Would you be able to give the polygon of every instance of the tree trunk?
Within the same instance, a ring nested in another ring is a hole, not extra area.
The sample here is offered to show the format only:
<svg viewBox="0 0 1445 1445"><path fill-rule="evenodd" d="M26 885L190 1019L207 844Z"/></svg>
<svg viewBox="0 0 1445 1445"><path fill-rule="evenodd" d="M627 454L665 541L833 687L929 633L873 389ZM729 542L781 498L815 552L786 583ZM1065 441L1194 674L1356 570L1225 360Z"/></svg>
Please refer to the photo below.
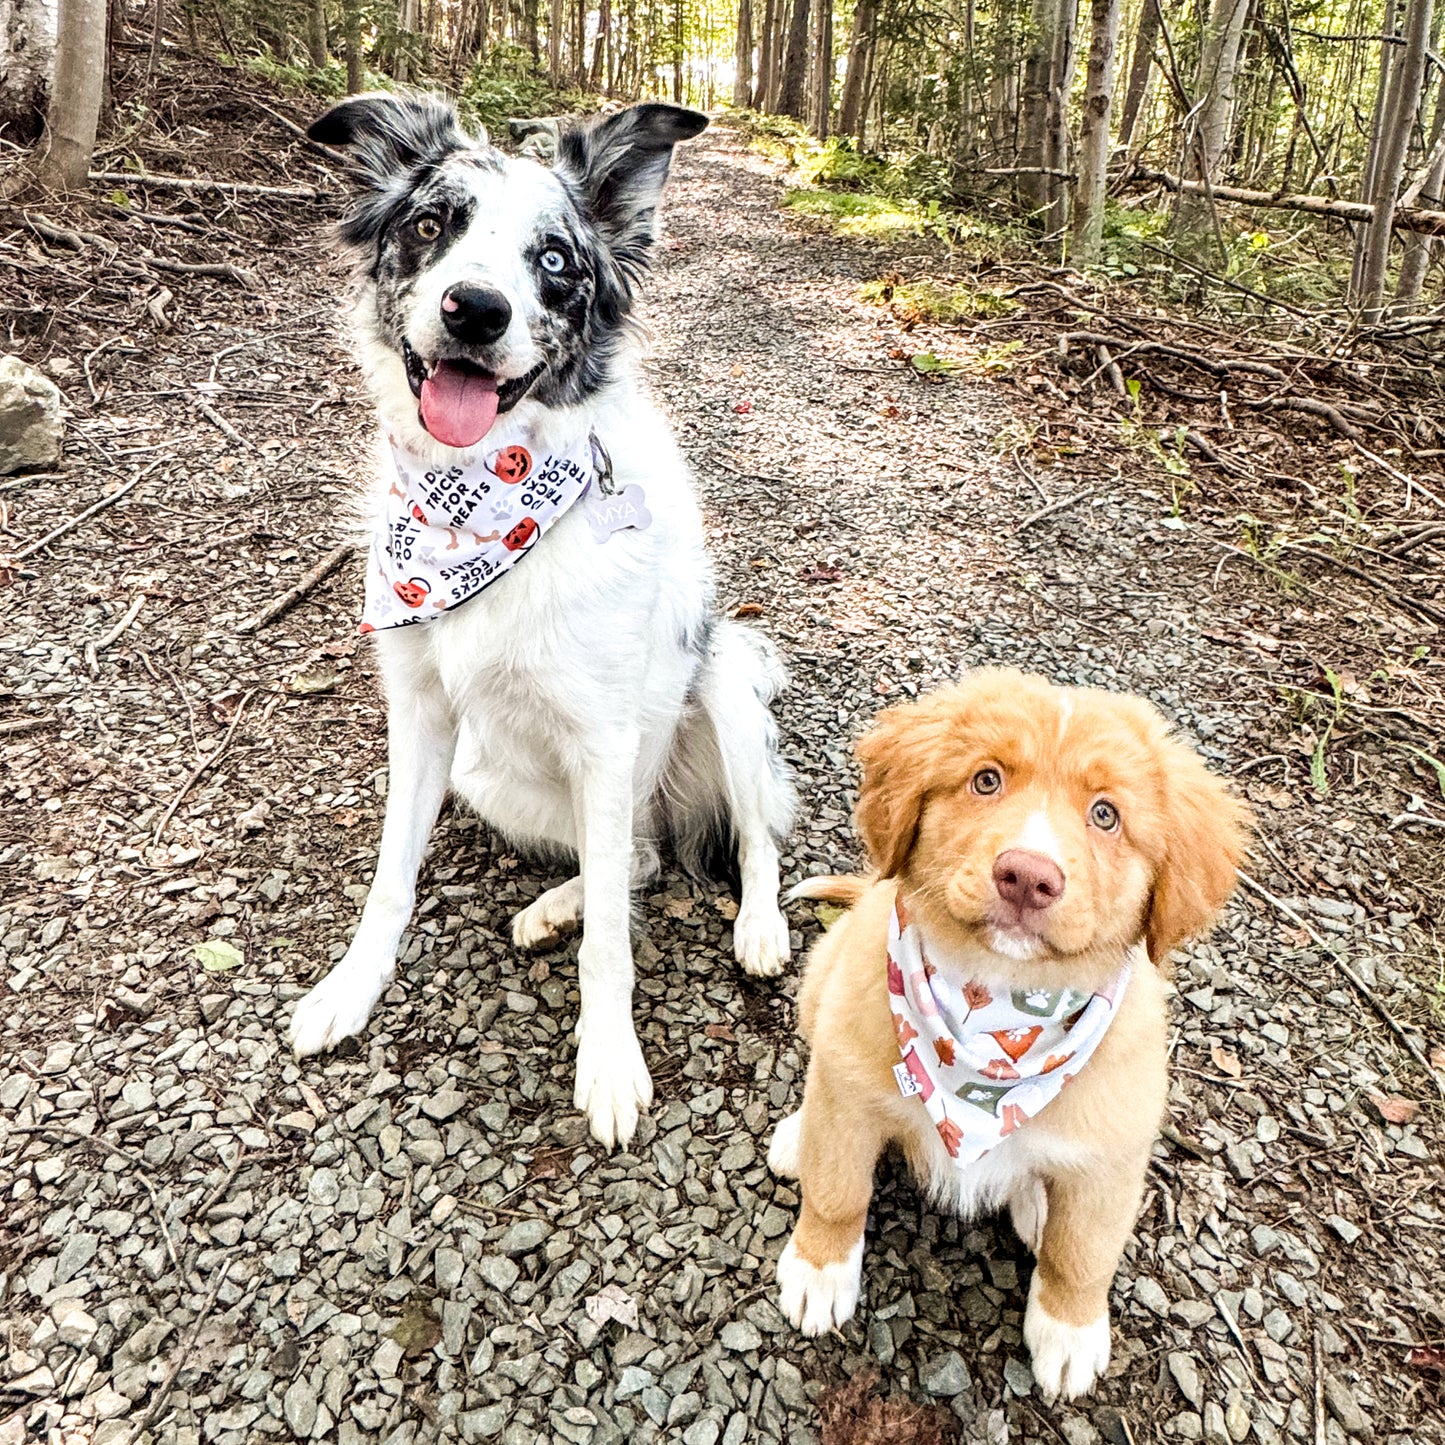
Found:
<svg viewBox="0 0 1445 1445"><path fill-rule="evenodd" d="M359 94L364 88L364 59L363 54L361 0L344 0L344 35L346 51L347 89L348 94Z"/></svg>
<svg viewBox="0 0 1445 1445"><path fill-rule="evenodd" d="M85 186L94 145L106 72L106 0L61 0L59 7L52 94L36 164L37 178L47 187L75 191Z"/></svg>
<svg viewBox="0 0 1445 1445"><path fill-rule="evenodd" d="M867 69L868 53L877 0L858 0L853 14L852 29L838 115L838 132L845 135L857 135L861 116L865 74Z"/></svg>
<svg viewBox="0 0 1445 1445"><path fill-rule="evenodd" d="M595 92L604 88L604 75L610 73L611 25L611 0L599 0L598 24L588 88ZM611 87L609 79L606 83L606 94L611 95Z"/></svg>
<svg viewBox="0 0 1445 1445"><path fill-rule="evenodd" d="M1160 30L1161 18L1158 0L1144 0L1119 122L1119 141L1121 146L1129 147L1148 92L1153 68L1154 54Z"/></svg>
<svg viewBox="0 0 1445 1445"><path fill-rule="evenodd" d="M310 60L313 67L322 70L328 63L328 39L325 6L325 0L310 0L308 14L307 42Z"/></svg>
<svg viewBox="0 0 1445 1445"><path fill-rule="evenodd" d="M1083 111L1077 155L1077 177L1072 224L1072 260L1079 265L1096 261L1102 239L1116 51L1120 21L1121 0L1091 0L1091 37Z"/></svg>
<svg viewBox="0 0 1445 1445"><path fill-rule="evenodd" d="M563 0L550 0L548 39L548 68L550 83L555 87L560 86L562 78L562 50L564 27L564 11Z"/></svg>
<svg viewBox="0 0 1445 1445"><path fill-rule="evenodd" d="M829 134L832 109L832 95L834 72L833 0L819 0L815 39L815 50L813 80L812 129L819 140L826 140Z"/></svg>
<svg viewBox="0 0 1445 1445"><path fill-rule="evenodd" d="M1061 0L1052 63L1046 130L1045 168L1053 173L1043 177L1048 186L1049 201L1046 219L1046 235L1061 237L1068 223L1069 185L1064 175L1070 168L1068 108L1076 60L1075 31L1077 16L1077 0Z"/></svg>
<svg viewBox="0 0 1445 1445"><path fill-rule="evenodd" d="M7 139L28 145L43 133L46 99L49 93L56 39L57 11L55 0L0 0L0 127Z"/></svg>
<svg viewBox="0 0 1445 1445"><path fill-rule="evenodd" d="M1198 108L1194 131L1195 141L1191 158L1194 173L1202 180L1222 180L1226 167L1234 98L1234 86L1246 18L1251 0L1215 0L1205 33L1195 87L1195 101Z"/></svg>
<svg viewBox="0 0 1445 1445"><path fill-rule="evenodd" d="M1366 237L1361 279L1357 298L1365 325L1378 321L1382 313L1395 213L1410 141L1421 99L1433 19L1433 0L1410 0L1405 17L1405 47L1395 64L1387 113L1383 123L1374 190L1370 199L1375 208L1375 219Z"/></svg>
<svg viewBox="0 0 1445 1445"><path fill-rule="evenodd" d="M1046 165L1047 135L1053 59L1061 6L1058 0L1031 0L1027 49L1024 57L1021 129L1020 164L1036 173L1023 176L1019 188L1037 210L1048 206L1050 195L1049 178L1038 172Z"/></svg>
<svg viewBox="0 0 1445 1445"><path fill-rule="evenodd" d="M1418 303L1425 276L1436 248L1434 240L1423 234L1411 233L1406 241L1392 315L1408 315ZM1440 206L1445 188L1445 76L1443 76L1437 100L1424 179L1418 183L1418 196L1425 206L1433 208ZM1408 194L1401 199L1408 205L1414 198Z"/></svg>
<svg viewBox="0 0 1445 1445"><path fill-rule="evenodd" d="M783 62L778 108L779 112L800 121L804 120L804 100L807 71L810 0L793 0L792 12Z"/></svg>
<svg viewBox="0 0 1445 1445"><path fill-rule="evenodd" d="M774 42L777 20L776 12L778 0L765 0L759 43L759 59L756 85L753 98L753 108L762 112L767 109L776 61Z"/></svg>
<svg viewBox="0 0 1445 1445"><path fill-rule="evenodd" d="M733 105L738 108L746 108L751 104L752 92L752 19L751 0L739 0L735 53L735 77L733 95Z"/></svg>

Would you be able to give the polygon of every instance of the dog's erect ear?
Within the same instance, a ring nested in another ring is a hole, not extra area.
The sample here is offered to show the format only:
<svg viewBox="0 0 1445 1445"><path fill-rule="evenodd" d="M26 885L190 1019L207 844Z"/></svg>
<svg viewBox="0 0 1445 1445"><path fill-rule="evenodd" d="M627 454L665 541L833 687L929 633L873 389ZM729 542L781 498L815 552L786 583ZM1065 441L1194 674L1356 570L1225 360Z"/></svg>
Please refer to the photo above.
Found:
<svg viewBox="0 0 1445 1445"><path fill-rule="evenodd" d="M882 878L896 877L904 867L912 851L922 815L927 781L932 775L929 764L936 752L941 722L927 700L921 704L908 704L883 711L855 748L863 770L856 811L857 828Z"/></svg>
<svg viewBox="0 0 1445 1445"><path fill-rule="evenodd" d="M706 116L679 106L647 102L575 128L564 129L558 139L557 171L577 189L586 213L611 248L619 263L635 282L645 266L647 253L655 237L655 211L669 171L674 145L699 134L709 123Z"/></svg>
<svg viewBox="0 0 1445 1445"><path fill-rule="evenodd" d="M365 189L382 190L417 167L438 162L453 151L471 143L459 126L455 108L438 99L423 95L398 96L385 93L370 93L346 98L309 125L306 135L315 142L346 151L355 180Z"/></svg>
<svg viewBox="0 0 1445 1445"><path fill-rule="evenodd" d="M1164 815L1167 832L1165 854L1157 873L1145 923L1148 952L1153 963L1161 965L1175 946L1205 931L1236 885L1237 869L1246 849L1251 822L1249 810L1233 797L1187 745L1172 741L1164 770L1166 793Z"/></svg>

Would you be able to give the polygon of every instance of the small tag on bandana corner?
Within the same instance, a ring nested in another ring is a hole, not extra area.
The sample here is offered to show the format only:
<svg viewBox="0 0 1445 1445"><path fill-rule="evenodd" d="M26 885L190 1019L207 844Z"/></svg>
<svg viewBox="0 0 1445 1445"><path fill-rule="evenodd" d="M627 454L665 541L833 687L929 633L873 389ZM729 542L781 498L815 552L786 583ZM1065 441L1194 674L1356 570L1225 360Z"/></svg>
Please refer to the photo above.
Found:
<svg viewBox="0 0 1445 1445"><path fill-rule="evenodd" d="M891 1067L900 1093L904 1098L916 1096L922 1092L922 1087L918 1080L912 1074L906 1062L901 1062Z"/></svg>

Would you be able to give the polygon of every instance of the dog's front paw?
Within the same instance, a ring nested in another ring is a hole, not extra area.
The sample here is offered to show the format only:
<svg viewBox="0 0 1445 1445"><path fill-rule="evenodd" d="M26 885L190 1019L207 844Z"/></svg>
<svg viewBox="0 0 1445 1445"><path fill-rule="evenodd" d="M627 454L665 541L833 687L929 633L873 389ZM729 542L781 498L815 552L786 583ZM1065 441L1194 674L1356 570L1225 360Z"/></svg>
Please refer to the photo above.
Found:
<svg viewBox="0 0 1445 1445"><path fill-rule="evenodd" d="M1110 1323L1107 1313L1083 1326L1072 1325L1055 1318L1044 1309L1039 1300L1039 1275L1036 1270L1031 1285L1024 1323L1024 1340L1030 1351L1032 1371L1041 1394L1048 1400L1073 1399L1089 1391L1107 1367L1110 1356Z"/></svg>
<svg viewBox="0 0 1445 1445"><path fill-rule="evenodd" d="M734 923L734 943L735 955L746 973L755 977L772 977L778 975L791 955L788 924L774 902L765 907L740 911Z"/></svg>
<svg viewBox="0 0 1445 1445"><path fill-rule="evenodd" d="M514 917L512 927L513 945L524 950L541 949L555 944L566 934L575 930L582 917L582 893L580 877L546 891Z"/></svg>
<svg viewBox="0 0 1445 1445"><path fill-rule="evenodd" d="M775 1129L767 1154L767 1162L770 1169L777 1177L793 1179L799 1176L799 1156L802 1120L800 1109L782 1120Z"/></svg>
<svg viewBox="0 0 1445 1445"><path fill-rule="evenodd" d="M574 1105L586 1114L593 1137L609 1149L615 1144L626 1148L635 1133L641 1111L646 1109L652 1098L652 1083L629 1017L610 1027L580 1024L578 1031L578 1053Z"/></svg>
<svg viewBox="0 0 1445 1445"><path fill-rule="evenodd" d="M297 1056L304 1057L331 1048L364 1028L379 996L391 976L391 972L361 971L344 960L299 1001L287 1030L287 1039Z"/></svg>
<svg viewBox="0 0 1445 1445"><path fill-rule="evenodd" d="M863 1240L861 1235L845 1261L816 1266L803 1259L791 1237L779 1260L777 1270L782 1312L797 1329L807 1336L819 1336L845 1323L855 1312L860 1295Z"/></svg>

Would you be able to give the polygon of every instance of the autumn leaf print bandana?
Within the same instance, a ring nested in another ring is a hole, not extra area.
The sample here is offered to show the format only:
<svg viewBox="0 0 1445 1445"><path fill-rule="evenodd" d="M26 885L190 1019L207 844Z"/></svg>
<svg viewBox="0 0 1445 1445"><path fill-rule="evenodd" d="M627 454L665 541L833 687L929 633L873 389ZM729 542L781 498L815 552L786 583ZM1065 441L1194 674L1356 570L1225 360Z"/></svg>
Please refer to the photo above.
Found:
<svg viewBox="0 0 1445 1445"><path fill-rule="evenodd" d="M901 1094L920 1097L957 1168L967 1168L1051 1102L1091 1057L1115 1015L1131 975L1127 962L1106 991L1092 994L1069 989L990 988L976 982L954 983L929 962L922 937L900 898L891 917L887 966L888 990L902 1062L893 1067Z"/></svg>
<svg viewBox="0 0 1445 1445"><path fill-rule="evenodd" d="M393 469L383 518L377 524L369 554L361 633L428 621L468 600L510 570L585 493L598 474L611 475L605 452L593 436L583 436L577 445L546 452L537 449L525 427L494 426L476 460L467 465L429 467L389 438Z"/></svg>

